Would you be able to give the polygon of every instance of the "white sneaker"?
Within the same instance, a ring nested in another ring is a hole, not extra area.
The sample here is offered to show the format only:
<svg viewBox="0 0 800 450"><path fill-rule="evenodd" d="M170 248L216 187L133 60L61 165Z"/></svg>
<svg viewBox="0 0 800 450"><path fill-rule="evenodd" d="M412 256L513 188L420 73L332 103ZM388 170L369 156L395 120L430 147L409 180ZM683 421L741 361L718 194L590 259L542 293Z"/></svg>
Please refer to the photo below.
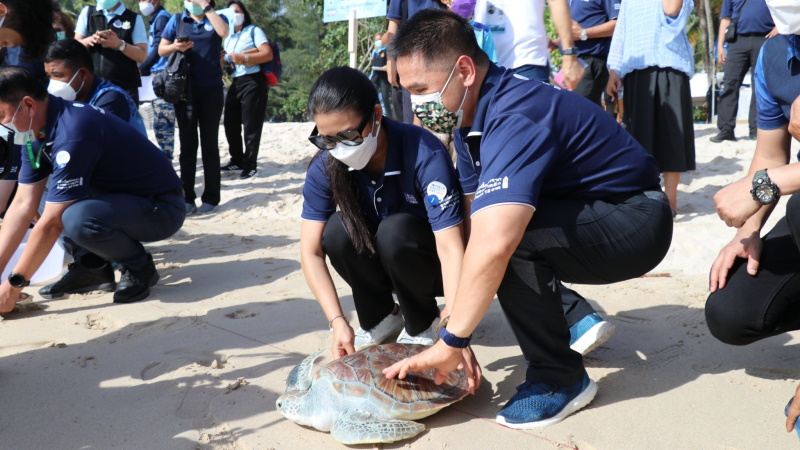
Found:
<svg viewBox="0 0 800 450"><path fill-rule="evenodd" d="M377 325L373 329L365 330L360 327L355 331L354 347L356 351L382 343L393 337L403 329L404 321L402 316L399 312L396 314L390 314L386 317Z"/></svg>
<svg viewBox="0 0 800 450"><path fill-rule="evenodd" d="M438 340L437 331L439 320L437 317L428 329L425 330L416 336L409 335L403 327L396 341L397 343L410 344L433 345Z"/></svg>

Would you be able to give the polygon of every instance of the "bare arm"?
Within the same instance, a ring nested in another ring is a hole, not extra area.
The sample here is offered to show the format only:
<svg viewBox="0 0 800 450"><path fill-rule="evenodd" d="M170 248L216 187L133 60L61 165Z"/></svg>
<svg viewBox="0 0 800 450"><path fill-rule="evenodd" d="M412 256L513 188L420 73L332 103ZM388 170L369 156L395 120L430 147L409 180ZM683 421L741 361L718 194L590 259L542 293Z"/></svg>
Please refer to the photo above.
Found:
<svg viewBox="0 0 800 450"><path fill-rule="evenodd" d="M395 87L399 87L398 78L395 63L395 58L387 57L386 69L389 82ZM388 47L392 41L400 25L401 20L393 19L389 19L388 29L387 29L385 45Z"/></svg>
<svg viewBox="0 0 800 450"><path fill-rule="evenodd" d="M731 22L731 18L721 18L718 33L717 47L718 57L718 62L724 65L726 60L724 44L725 44L725 32L727 28Z"/></svg>
<svg viewBox="0 0 800 450"><path fill-rule="evenodd" d="M235 64L240 65L244 65L248 67L255 65L259 65L271 61L273 58L273 53L268 43L264 43L254 49L248 50L241 53L232 53L229 55Z"/></svg>
<svg viewBox="0 0 800 450"><path fill-rule="evenodd" d="M434 233L437 251L441 265L444 293L446 306L443 312L443 317L447 316L451 310L456 294L464 253L464 246L463 223L453 227L439 231Z"/></svg>
<svg viewBox="0 0 800 450"><path fill-rule="evenodd" d="M567 0L548 0L548 4L550 8L553 21L559 37L562 49L570 48L574 46L574 42L572 34L572 21L568 5ZM565 81L569 89L574 89L580 81L584 74L584 70L578 62L577 56L573 55L562 55L562 71L564 74Z"/></svg>
<svg viewBox="0 0 800 450"><path fill-rule="evenodd" d="M678 16L683 6L683 0L662 0L662 6L664 13L668 16L673 18Z"/></svg>
<svg viewBox="0 0 800 450"><path fill-rule="evenodd" d="M588 39L607 37L612 36L617 22L618 20L614 19L602 24L591 27L585 29ZM573 28L573 39L579 39L581 34L582 26L577 31L577 35L574 31L574 25Z"/></svg>
<svg viewBox="0 0 800 450"><path fill-rule="evenodd" d="M354 338L354 333L347 320L341 307L334 283L325 260L325 254L322 248L322 236L326 223L303 220L301 224L300 241L301 265L305 279L314 296L322 308L327 319L333 328L334 336L332 350L335 359L355 351L353 346Z"/></svg>
<svg viewBox="0 0 800 450"><path fill-rule="evenodd" d="M206 15L219 37L224 38L228 36L229 31L229 27L226 21L219 16L215 11L211 10Z"/></svg>
<svg viewBox="0 0 800 450"><path fill-rule="evenodd" d="M184 42L174 42L163 38L159 44L158 50L159 56L164 57L168 57L176 51L186 51L192 48L194 44L192 41Z"/></svg>

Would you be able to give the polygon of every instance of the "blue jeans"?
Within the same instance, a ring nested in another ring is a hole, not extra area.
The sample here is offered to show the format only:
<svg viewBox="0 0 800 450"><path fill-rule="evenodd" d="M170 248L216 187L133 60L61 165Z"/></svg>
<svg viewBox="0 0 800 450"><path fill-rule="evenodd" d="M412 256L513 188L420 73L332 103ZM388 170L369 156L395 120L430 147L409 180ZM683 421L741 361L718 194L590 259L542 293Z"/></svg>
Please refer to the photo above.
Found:
<svg viewBox="0 0 800 450"><path fill-rule="evenodd" d="M515 74L519 75L532 80L537 80L546 83L550 83L550 73L549 66L524 65L513 69Z"/></svg>
<svg viewBox="0 0 800 450"><path fill-rule="evenodd" d="M94 254L107 261L116 262L127 269L135 271L143 269L149 259L141 242L151 242L165 239L171 236L181 228L185 218L184 199L178 189L169 193L149 196L141 196L118 193L98 194L75 203L66 209L62 217L64 242L76 260Z"/></svg>

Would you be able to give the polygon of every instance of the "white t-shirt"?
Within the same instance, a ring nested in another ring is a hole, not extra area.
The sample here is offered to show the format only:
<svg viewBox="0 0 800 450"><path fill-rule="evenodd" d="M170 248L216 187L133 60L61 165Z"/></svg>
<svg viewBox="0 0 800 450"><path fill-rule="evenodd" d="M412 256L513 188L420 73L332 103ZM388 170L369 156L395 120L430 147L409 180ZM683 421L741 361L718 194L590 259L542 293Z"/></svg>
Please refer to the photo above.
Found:
<svg viewBox="0 0 800 450"><path fill-rule="evenodd" d="M499 65L509 68L517 68L524 65L532 65L545 66L549 65L549 58L548 41L544 21L544 0L477 0L473 20L491 27Z"/></svg>

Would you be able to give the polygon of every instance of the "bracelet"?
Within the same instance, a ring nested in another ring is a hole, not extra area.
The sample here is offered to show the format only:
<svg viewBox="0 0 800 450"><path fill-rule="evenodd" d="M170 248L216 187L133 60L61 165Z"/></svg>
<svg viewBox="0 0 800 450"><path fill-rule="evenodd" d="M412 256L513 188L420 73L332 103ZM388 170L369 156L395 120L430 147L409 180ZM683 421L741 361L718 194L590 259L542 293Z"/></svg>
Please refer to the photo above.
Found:
<svg viewBox="0 0 800 450"><path fill-rule="evenodd" d="M344 315L337 315L329 321L329 330L332 331L333 331L332 324L333 321L339 318L340 318L344 319L348 324L349 322Z"/></svg>
<svg viewBox="0 0 800 450"><path fill-rule="evenodd" d="M249 55L247 54L245 54L244 57L245 64L247 64L249 61Z"/></svg>

